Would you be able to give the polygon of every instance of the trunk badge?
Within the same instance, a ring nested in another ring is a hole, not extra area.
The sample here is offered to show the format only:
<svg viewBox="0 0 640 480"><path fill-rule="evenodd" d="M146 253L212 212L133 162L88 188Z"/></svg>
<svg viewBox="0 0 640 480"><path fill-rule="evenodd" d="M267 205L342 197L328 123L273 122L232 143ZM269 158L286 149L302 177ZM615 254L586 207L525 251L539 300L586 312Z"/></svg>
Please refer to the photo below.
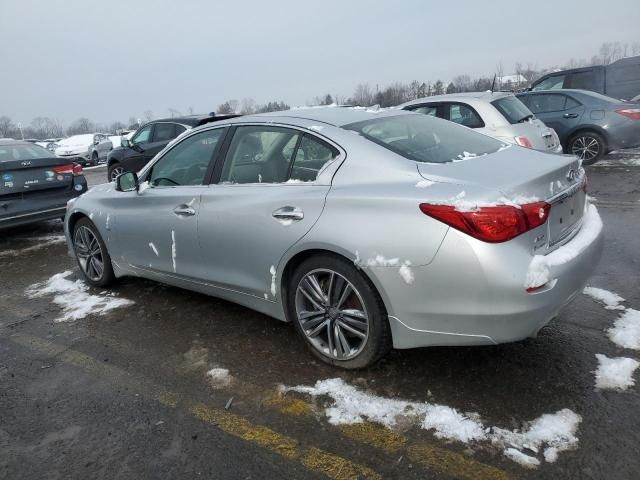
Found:
<svg viewBox="0 0 640 480"><path fill-rule="evenodd" d="M22 161L21 164L23 166L27 166L31 165L31 161Z"/></svg>

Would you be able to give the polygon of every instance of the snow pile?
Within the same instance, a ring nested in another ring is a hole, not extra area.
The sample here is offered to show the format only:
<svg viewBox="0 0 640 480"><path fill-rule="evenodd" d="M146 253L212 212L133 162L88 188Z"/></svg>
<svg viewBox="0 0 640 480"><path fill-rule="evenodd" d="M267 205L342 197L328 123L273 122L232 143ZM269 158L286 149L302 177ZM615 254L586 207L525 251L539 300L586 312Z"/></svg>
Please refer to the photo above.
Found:
<svg viewBox="0 0 640 480"><path fill-rule="evenodd" d="M66 240L64 235L46 235L48 236L36 237L29 237L22 239L29 241L36 241L40 243L21 249L16 249L0 251L0 258L6 257L10 257L15 256L34 251L42 249L55 244L64 243Z"/></svg>
<svg viewBox="0 0 640 480"><path fill-rule="evenodd" d="M209 377L211 385L215 388L223 388L229 386L233 380L233 378L230 374L228 369L222 368L213 368L206 373L207 377Z"/></svg>
<svg viewBox="0 0 640 480"><path fill-rule="evenodd" d="M624 306L619 304L626 300L617 294L606 290L594 287L585 287L582 294L589 296L598 302L604 305L605 309L614 310L625 310Z"/></svg>
<svg viewBox="0 0 640 480"><path fill-rule="evenodd" d="M454 159L452 159L454 162L464 160L466 160L477 157L477 154L468 152L467 151L463 151L463 153L456 156L458 157Z"/></svg>
<svg viewBox="0 0 640 480"><path fill-rule="evenodd" d="M504 196L499 198L494 202L484 202L466 199L466 191L462 191L455 196L443 202L429 202L433 204L442 205L453 206L456 211L463 212L472 212L484 207L509 206L520 209L523 204L533 203L541 200L538 197L519 194L512 197L508 197Z"/></svg>
<svg viewBox="0 0 640 480"><path fill-rule="evenodd" d="M614 325L615 326L608 330L609 339L621 347L637 350L640 350L640 311L629 308L615 321Z"/></svg>
<svg viewBox="0 0 640 480"><path fill-rule="evenodd" d="M560 452L577 447L578 440L575 435L582 417L568 409L561 410L554 414L545 414L532 422L525 429L512 431L483 425L475 413L464 414L451 407L423 402L415 402L381 397L361 391L338 378L318 381L314 386L283 387L282 391L294 391L314 396L329 396L333 403L324 410L330 424L336 425L360 423L367 421L378 423L390 428L410 422L432 432L439 438L465 443L485 441L503 449L504 454L511 459L529 467L540 465L540 459L523 453L523 449L537 456L541 452L546 462L554 462Z"/></svg>
<svg viewBox="0 0 640 480"><path fill-rule="evenodd" d="M545 284L551 280L551 275L550 268L562 265L571 261L581 254L584 250L592 244L601 233L603 225L595 205L589 205L583 219L583 223L581 228L577 235L569 242L547 255L535 255L531 261L526 274L524 286L528 288L540 286Z"/></svg>
<svg viewBox="0 0 640 480"><path fill-rule="evenodd" d="M46 282L32 285L26 289L25 293L30 298L42 297L46 295L54 295L53 302L63 309L62 316L54 320L58 322L76 320L84 318L88 315L93 314L103 315L116 308L132 305L134 302L127 299L114 297L113 294L97 295L89 293L89 286L80 280L73 281L66 278L73 272L67 271L54 275Z"/></svg>
<svg viewBox="0 0 640 480"><path fill-rule="evenodd" d="M630 358L619 357L617 358L609 358L601 354L596 354L599 364L598 368L595 373L596 379L596 388L599 389L625 390L635 384L633 377L634 371L640 366L640 362Z"/></svg>

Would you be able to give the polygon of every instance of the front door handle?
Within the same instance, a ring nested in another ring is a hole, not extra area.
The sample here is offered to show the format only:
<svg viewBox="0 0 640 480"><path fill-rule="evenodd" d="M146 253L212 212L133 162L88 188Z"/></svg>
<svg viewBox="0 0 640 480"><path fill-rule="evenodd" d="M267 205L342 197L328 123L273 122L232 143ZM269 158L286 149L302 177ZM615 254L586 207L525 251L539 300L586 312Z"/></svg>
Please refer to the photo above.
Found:
<svg viewBox="0 0 640 480"><path fill-rule="evenodd" d="M288 206L284 206L272 212L273 219L282 220L299 221L304 218L304 214L302 210L298 207Z"/></svg>
<svg viewBox="0 0 640 480"><path fill-rule="evenodd" d="M174 208L173 212L178 216L192 216L196 213L194 209L188 205L184 204L183 204Z"/></svg>
<svg viewBox="0 0 640 480"><path fill-rule="evenodd" d="M563 116L563 117L568 119L571 118L577 118L578 116L578 114L574 113L565 113Z"/></svg>

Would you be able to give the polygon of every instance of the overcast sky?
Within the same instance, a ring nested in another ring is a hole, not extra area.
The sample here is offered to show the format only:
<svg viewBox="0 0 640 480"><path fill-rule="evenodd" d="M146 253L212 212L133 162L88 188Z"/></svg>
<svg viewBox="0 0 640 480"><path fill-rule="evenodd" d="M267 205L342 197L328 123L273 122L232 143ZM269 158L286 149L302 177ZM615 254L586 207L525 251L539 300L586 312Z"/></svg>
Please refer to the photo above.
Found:
<svg viewBox="0 0 640 480"><path fill-rule="evenodd" d="M590 58L604 41L640 42L640 0L525 1L511 0L494 9L494 1L428 2L424 0L365 1L355 0L290 1L138 0L119 1L61 0L0 0L0 114L27 123L35 116L51 116L67 123L83 115L97 122L125 121L131 116L141 117L145 110L152 110L156 117L167 116L169 107L186 113L191 106L196 112L210 112L226 99L250 97L261 103L276 99L298 106L326 92L348 96L359 82L383 86L394 81L447 81L457 74L491 75L500 61L506 73L512 73L515 61L532 62L539 67L563 63L572 58Z"/></svg>

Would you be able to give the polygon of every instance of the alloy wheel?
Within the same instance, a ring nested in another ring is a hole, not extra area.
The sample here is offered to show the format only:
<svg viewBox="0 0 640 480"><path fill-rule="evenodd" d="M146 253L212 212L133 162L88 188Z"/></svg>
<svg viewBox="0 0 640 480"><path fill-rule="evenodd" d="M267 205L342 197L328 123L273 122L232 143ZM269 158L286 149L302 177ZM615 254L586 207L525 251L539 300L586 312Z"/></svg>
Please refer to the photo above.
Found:
<svg viewBox="0 0 640 480"><path fill-rule="evenodd" d="M573 141L572 146L572 153L580 158L580 159L588 161L592 160L597 157L600 151L601 146L597 139L591 136L584 135L578 137Z"/></svg>
<svg viewBox="0 0 640 480"><path fill-rule="evenodd" d="M74 237L74 244L76 256L84 274L92 281L99 281L102 277L104 270L103 252L97 237L87 226L80 226L76 231Z"/></svg>
<svg viewBox="0 0 640 480"><path fill-rule="evenodd" d="M316 269L306 274L300 281L297 287L295 296L296 316L301 328L311 345L322 354L336 360L346 360L357 356L366 345L369 335L369 317L364 303L360 294L352 283L343 276L336 272L328 269Z"/></svg>
<svg viewBox="0 0 640 480"><path fill-rule="evenodd" d="M117 177L123 173L124 173L124 168L120 166L115 166L111 171L111 175L110 179L111 181L115 181Z"/></svg>

